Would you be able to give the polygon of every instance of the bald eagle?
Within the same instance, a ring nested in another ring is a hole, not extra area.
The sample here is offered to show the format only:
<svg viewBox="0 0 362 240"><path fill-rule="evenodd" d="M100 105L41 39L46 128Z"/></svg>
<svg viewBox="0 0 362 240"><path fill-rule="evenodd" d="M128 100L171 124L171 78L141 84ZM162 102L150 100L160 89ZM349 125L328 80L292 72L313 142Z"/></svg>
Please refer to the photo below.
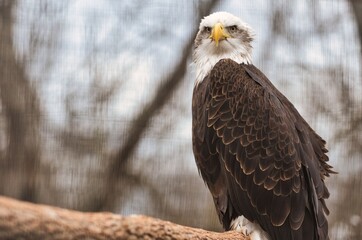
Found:
<svg viewBox="0 0 362 240"><path fill-rule="evenodd" d="M328 223L325 215L329 213L324 200L329 197L329 192L324 182L325 178L334 172L329 164L325 142L308 124L301 116L290 101L273 85L263 73L252 64L251 54L252 50L251 43L254 37L253 29L236 16L225 12L216 12L202 19L194 44L193 61L196 67L196 79L193 93L192 112L193 151L198 169L212 195L218 216L225 230L236 229L256 239L289 240L301 240L328 239Z"/></svg>

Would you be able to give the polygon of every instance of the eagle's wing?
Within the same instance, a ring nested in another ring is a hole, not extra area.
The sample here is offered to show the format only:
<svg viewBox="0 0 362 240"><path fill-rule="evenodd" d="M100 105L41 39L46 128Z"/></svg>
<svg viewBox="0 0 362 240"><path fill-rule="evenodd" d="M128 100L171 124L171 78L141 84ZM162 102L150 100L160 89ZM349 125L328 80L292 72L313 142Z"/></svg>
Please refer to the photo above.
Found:
<svg viewBox="0 0 362 240"><path fill-rule="evenodd" d="M218 154L216 151L216 146L217 136L209 131L207 124L207 119L206 104L209 99L209 82L210 78L206 77L194 90L193 94L192 109L193 113L192 124L193 149L197 166L201 175L211 192L219 218L222 223L224 228L228 229L230 225L231 213L231 208L227 206L228 204L227 184L223 168L220 164Z"/></svg>
<svg viewBox="0 0 362 240"><path fill-rule="evenodd" d="M324 142L308 125L298 113L293 106L270 82L259 70L252 66L238 64L230 60L221 60L213 69L210 74L195 90L193 104L193 144L197 165L214 198L216 208L225 228L229 228L230 220L239 215L243 215L251 221L256 221L268 232L272 239L318 239L327 239L328 226L323 210L325 206L324 199L328 197L328 191L322 179L330 172L330 166L326 163L328 159L325 153Z"/></svg>

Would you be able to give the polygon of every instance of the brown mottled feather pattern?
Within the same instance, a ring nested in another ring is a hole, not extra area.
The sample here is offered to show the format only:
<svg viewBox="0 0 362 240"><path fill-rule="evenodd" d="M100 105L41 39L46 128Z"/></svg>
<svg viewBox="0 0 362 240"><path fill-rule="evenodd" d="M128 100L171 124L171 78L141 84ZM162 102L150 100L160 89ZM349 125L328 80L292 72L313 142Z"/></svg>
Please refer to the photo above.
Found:
<svg viewBox="0 0 362 240"><path fill-rule="evenodd" d="M324 177L333 172L327 162L325 143L311 128L299 114L294 107L254 65L237 64L231 60L221 60L215 66L211 72L202 82L195 86L193 97L193 148L197 165L202 176L211 191L219 217L225 229L229 229L231 220L239 215L243 215L251 221L257 221L272 239L328 239L328 227L324 212L328 211L323 200L330 195L324 183Z"/></svg>

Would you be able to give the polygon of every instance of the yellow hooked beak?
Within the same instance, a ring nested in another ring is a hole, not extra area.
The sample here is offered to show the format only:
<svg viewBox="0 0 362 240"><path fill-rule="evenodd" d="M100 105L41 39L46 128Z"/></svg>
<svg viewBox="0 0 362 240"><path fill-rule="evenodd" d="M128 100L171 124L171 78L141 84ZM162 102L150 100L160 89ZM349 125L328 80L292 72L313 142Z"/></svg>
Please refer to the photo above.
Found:
<svg viewBox="0 0 362 240"><path fill-rule="evenodd" d="M215 41L216 46L218 47L219 41L225 39L231 36L225 31L224 26L220 23L218 23L213 26L211 34L209 38L210 38Z"/></svg>

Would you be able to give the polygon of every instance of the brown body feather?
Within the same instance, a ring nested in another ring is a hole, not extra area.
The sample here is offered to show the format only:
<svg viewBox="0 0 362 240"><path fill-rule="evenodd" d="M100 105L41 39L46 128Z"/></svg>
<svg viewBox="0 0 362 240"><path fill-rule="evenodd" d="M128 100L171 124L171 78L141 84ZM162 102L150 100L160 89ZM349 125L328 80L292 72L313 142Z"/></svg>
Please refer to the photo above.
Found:
<svg viewBox="0 0 362 240"><path fill-rule="evenodd" d="M328 239L328 225L325 215L328 211L325 205L324 199L328 198L329 194L324 182L324 177L332 173L331 166L327 164L328 158L326 154L325 141L319 137L299 114L292 104L286 99L258 69L252 65L238 64L231 60L224 59L218 62L208 76L201 82L195 86L192 105L193 119L193 150L198 168L213 197L219 218L225 229L229 229L231 220L241 215L252 221L257 222L274 240L292 239L297 240Z"/></svg>

